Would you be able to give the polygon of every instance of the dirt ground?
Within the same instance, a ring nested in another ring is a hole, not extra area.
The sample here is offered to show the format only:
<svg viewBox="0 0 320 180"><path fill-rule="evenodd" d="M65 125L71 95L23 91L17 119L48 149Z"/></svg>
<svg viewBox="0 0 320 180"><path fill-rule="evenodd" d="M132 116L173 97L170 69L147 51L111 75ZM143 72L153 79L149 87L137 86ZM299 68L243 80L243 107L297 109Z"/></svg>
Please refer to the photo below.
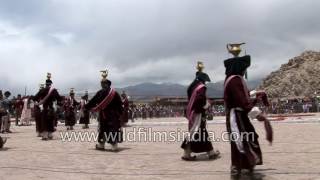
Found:
<svg viewBox="0 0 320 180"><path fill-rule="evenodd" d="M180 146L181 142L124 142L119 145L121 151L116 153L108 151L98 151L94 149L96 142L62 142L60 133L65 131L65 127L61 124L54 136L54 140L48 141L41 141L36 135L34 126L17 127L12 125L13 134L1 134L9 139L4 149L0 151L0 180L35 179L67 179L84 180L115 179L137 179L141 180L150 179L154 180L159 179L236 179L230 176L230 146L228 142L213 142L214 147L221 152L221 159L207 161L204 155L200 155L199 161L187 162L181 160L182 150ZM272 122L275 134L275 141L271 147L265 139L265 134L263 124L258 122L253 122L260 137L264 160L264 165L257 166L254 174L240 177L239 179L264 179L268 180L320 179L320 125L320 115L298 118L288 118L284 121ZM140 120L126 128L127 133L141 127L152 128L152 131L169 132L187 129L186 119L180 118ZM225 131L224 117L219 117L209 122L208 129L218 135ZM96 123L92 123L88 131L95 132L97 127ZM83 131L80 125L76 125L74 132Z"/></svg>

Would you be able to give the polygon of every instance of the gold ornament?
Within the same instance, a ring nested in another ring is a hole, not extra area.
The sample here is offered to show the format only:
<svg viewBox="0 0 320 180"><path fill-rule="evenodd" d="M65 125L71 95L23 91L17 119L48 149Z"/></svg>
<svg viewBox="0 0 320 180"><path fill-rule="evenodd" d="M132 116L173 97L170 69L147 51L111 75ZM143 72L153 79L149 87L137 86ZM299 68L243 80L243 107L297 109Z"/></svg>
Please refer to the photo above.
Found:
<svg viewBox="0 0 320 180"><path fill-rule="evenodd" d="M246 43L229 43L228 45L227 43L227 48L228 52L232 54L233 55L235 56L233 57L238 57L241 51L242 51L240 46Z"/></svg>
<svg viewBox="0 0 320 180"><path fill-rule="evenodd" d="M106 81L107 79L108 74L108 70L102 70L100 71L102 74L101 73L102 79L101 81Z"/></svg>
<svg viewBox="0 0 320 180"><path fill-rule="evenodd" d="M204 66L203 62L199 61L197 63L196 69L201 72L203 71L204 67Z"/></svg>

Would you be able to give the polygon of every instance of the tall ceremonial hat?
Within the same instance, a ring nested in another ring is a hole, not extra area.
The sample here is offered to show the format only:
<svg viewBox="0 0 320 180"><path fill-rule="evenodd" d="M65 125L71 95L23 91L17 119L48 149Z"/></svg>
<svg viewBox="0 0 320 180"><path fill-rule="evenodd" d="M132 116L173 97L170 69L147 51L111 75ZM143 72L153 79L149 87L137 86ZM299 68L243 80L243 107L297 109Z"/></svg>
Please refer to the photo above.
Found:
<svg viewBox="0 0 320 180"><path fill-rule="evenodd" d="M103 82L107 81L108 74L108 70L103 70L99 71L103 74L101 74L102 78L101 82Z"/></svg>
<svg viewBox="0 0 320 180"><path fill-rule="evenodd" d="M103 74L100 75L102 76L101 83L105 83L109 85L110 87L111 85L111 81L107 79L108 75L108 70L106 69L107 70L103 70L99 71Z"/></svg>
<svg viewBox="0 0 320 180"><path fill-rule="evenodd" d="M232 54L234 57L238 57L241 51L242 51L241 46L242 45L246 44L244 43L229 43L228 45L227 43L227 48L228 52Z"/></svg>
<svg viewBox="0 0 320 180"><path fill-rule="evenodd" d="M204 65L202 61L198 61L197 64L196 69L201 72L203 71L204 67Z"/></svg>
<svg viewBox="0 0 320 180"><path fill-rule="evenodd" d="M81 98L82 99L83 99L87 100L89 95L88 91L86 90L84 94Z"/></svg>
<svg viewBox="0 0 320 180"><path fill-rule="evenodd" d="M51 73L48 72L47 74L46 85L51 85L53 83L51 79L52 76Z"/></svg>
<svg viewBox="0 0 320 180"><path fill-rule="evenodd" d="M210 78L207 74L203 72L204 67L205 67L203 62L199 61L198 60L197 65L196 67L198 71L196 73L196 79L200 80L198 81L207 82L211 82Z"/></svg>
<svg viewBox="0 0 320 180"><path fill-rule="evenodd" d="M71 95L75 95L74 88L70 88L70 90L69 94Z"/></svg>
<svg viewBox="0 0 320 180"><path fill-rule="evenodd" d="M235 57L227 59L224 61L224 65L226 69L226 71L225 73L227 77L231 75L240 75L242 76L244 72L246 75L246 70L251 64L251 57L248 55L247 55L240 57L239 55L241 51L242 51L240 46L246 43L234 43L232 44L227 44L227 48L228 52L232 54Z"/></svg>

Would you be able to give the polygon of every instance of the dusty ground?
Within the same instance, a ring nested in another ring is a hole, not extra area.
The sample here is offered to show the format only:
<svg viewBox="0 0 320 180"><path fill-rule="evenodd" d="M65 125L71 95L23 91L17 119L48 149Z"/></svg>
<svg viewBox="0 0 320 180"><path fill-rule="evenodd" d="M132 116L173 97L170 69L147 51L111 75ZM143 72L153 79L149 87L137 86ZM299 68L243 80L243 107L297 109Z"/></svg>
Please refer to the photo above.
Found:
<svg viewBox="0 0 320 180"><path fill-rule="evenodd" d="M220 159L212 161L208 161L203 158L195 162L185 162L180 159L182 152L180 148L180 142L173 142L169 143L161 142L125 142L120 145L121 151L117 153L97 151L94 148L95 142L62 142L59 133L65 130L64 126L59 125L58 130L55 134L54 140L46 142L42 141L35 136L35 126L21 127L11 126L14 133L2 135L3 136L9 137L8 142L0 153L0 180L33 179L74 179L78 180L85 179L91 179L95 180L102 179L176 179L230 179L229 167L230 165L230 147L228 142L215 142L214 145L223 154ZM262 146L264 158L264 165L256 168L255 174L251 177L246 176L241 179L291 179L320 179L320 127L320 119L318 114L316 117L303 117L302 119L292 118L279 122L273 122L273 126L275 133L275 141L272 147L265 140L264 128L260 122L254 122L257 131L260 135L260 142ZM184 119L159 119L155 120L138 121L125 129L129 132L138 127L151 127L153 131L176 131L177 129L186 130L186 123ZM209 123L209 130L214 132L218 135L226 129L222 118L217 118ZM96 124L92 124L90 131L95 132L96 128ZM80 126L76 125L75 131L82 131Z"/></svg>

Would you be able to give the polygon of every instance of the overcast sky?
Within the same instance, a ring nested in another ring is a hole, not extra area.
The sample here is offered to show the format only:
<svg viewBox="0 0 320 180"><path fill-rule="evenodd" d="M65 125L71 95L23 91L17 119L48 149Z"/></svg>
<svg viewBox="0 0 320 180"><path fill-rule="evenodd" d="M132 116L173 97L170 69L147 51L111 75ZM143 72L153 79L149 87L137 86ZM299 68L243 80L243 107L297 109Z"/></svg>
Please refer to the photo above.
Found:
<svg viewBox="0 0 320 180"><path fill-rule="evenodd" d="M52 72L55 87L64 93L72 87L79 91L89 90L94 91L99 87L100 75L99 70L107 68L109 72L109 77L113 82L114 86L121 87L146 82L166 82L188 84L194 77L196 60L202 60L206 64L206 71L214 82L223 80L224 76L223 60L230 57L225 48L227 42L247 42L244 48L252 57L252 65L249 70L249 78L253 79L262 78L272 71L277 69L290 58L298 55L305 50L320 50L320 30L319 15L320 1L316 0L205 0L0 0L0 89L23 93L24 86L28 86L28 93L35 93L40 83L45 81L46 72Z"/></svg>

